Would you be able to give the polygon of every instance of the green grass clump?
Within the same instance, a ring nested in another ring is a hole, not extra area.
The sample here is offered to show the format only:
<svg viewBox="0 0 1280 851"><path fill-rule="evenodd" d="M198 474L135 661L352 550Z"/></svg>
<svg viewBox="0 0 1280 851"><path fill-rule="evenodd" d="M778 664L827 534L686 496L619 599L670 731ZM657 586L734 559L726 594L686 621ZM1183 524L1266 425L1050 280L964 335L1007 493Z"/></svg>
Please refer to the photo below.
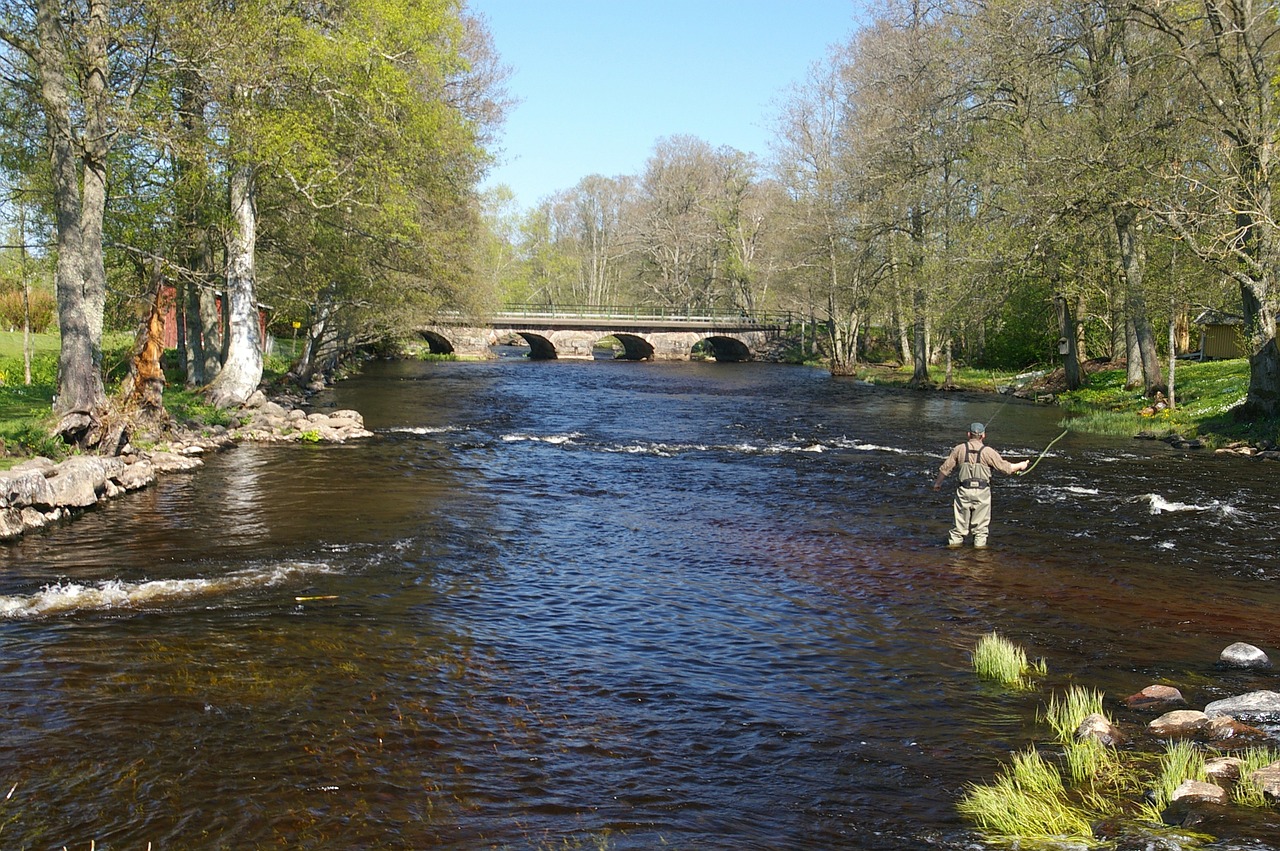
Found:
<svg viewBox="0 0 1280 851"><path fill-rule="evenodd" d="M1242 761L1239 783L1233 789L1232 797L1234 802L1243 806L1265 808L1272 805L1263 792L1261 785L1252 779L1253 773L1280 760L1280 750L1263 746L1256 746L1234 755Z"/></svg>
<svg viewBox="0 0 1280 851"><path fill-rule="evenodd" d="M1102 705L1103 695L1100 691L1071 686L1062 700L1051 694L1044 718L1053 730L1058 741L1064 744L1069 744L1074 740L1076 731L1085 718L1094 714L1104 714Z"/></svg>
<svg viewBox="0 0 1280 851"><path fill-rule="evenodd" d="M997 682L1008 687L1023 689L1031 687L1030 674L1037 673L1042 675L1046 672L1043 660L1038 660L1035 664L1029 663L1025 650L997 633L991 632L980 638L973 652L973 667L979 677Z"/></svg>
<svg viewBox="0 0 1280 851"><path fill-rule="evenodd" d="M165 388L164 397L164 405L169 414L179 421L193 421L211 425L231 426L232 422L230 414L225 410L209 404L205 400L201 392L174 386Z"/></svg>
<svg viewBox="0 0 1280 851"><path fill-rule="evenodd" d="M1184 780L1207 781L1204 753L1194 744L1184 740L1167 743L1164 754L1160 758L1151 791L1151 796L1142 808L1143 817L1154 823L1161 823L1161 813L1170 805L1173 793Z"/></svg>
<svg viewBox="0 0 1280 851"><path fill-rule="evenodd" d="M984 832L1002 837L1041 840L1065 838L1091 840L1093 836L1090 814L1072 803L1064 788L1058 768L1032 749L1015 755L1012 761L991 784L974 784L965 793L958 805L959 812Z"/></svg>

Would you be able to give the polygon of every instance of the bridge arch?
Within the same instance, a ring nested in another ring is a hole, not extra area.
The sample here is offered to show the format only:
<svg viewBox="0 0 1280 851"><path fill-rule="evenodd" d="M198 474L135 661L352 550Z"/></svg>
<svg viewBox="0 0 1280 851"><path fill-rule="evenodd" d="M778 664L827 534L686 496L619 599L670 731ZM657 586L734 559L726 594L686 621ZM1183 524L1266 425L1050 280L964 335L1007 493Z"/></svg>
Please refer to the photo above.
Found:
<svg viewBox="0 0 1280 851"><path fill-rule="evenodd" d="M430 330L423 329L419 331L420 335L428 345L430 354L452 354L456 351L454 345L450 340L440 333Z"/></svg>
<svg viewBox="0 0 1280 851"><path fill-rule="evenodd" d="M556 346L548 337L528 331L518 331L517 334L527 342L530 348L528 358L535 360L552 360L558 358Z"/></svg>
<svg viewBox="0 0 1280 851"><path fill-rule="evenodd" d="M623 346L623 351L616 359L641 361L654 360L655 356L655 347L651 342L639 334L620 332L615 332L611 335Z"/></svg>
<svg viewBox="0 0 1280 851"><path fill-rule="evenodd" d="M701 345L710 350L712 357L718 362L743 362L752 360L752 352L746 343L735 337L724 335L712 335L703 338L695 344L695 349Z"/></svg>

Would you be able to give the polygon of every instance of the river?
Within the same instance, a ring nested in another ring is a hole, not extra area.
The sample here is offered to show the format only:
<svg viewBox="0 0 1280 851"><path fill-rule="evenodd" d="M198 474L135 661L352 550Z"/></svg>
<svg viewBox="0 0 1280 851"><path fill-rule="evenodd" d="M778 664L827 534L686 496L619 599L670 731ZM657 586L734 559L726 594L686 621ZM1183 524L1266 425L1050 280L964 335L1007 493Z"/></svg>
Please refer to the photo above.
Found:
<svg viewBox="0 0 1280 851"><path fill-rule="evenodd" d="M197 474L178 475L0 549L0 816L2 848L390 848L965 849L986 847L954 810L966 783L991 779L1010 753L1048 737L1037 717L1049 695L1073 683L1102 690L1116 721L1145 724L1118 702L1153 682L1179 686L1192 705L1277 684L1275 674L1221 671L1217 654L1237 640L1280 655L1279 468L1269 463L1174 451L1161 443L1067 435L1029 476L998 480L990 549L945 549L951 497L930 487L940 460L973 420L990 421L989 442L1010 458L1034 458L1060 431L1061 411L981 395L907 392L832 378L819 369L758 364L551 362L506 358L484 363L375 362L315 401L361 411L375 438L343 445L242 445L210 458ZM995 629L1046 660L1049 676L1030 692L1007 693L975 679L968 656L977 638ZM1249 815L1213 849L1280 848L1276 811Z"/></svg>

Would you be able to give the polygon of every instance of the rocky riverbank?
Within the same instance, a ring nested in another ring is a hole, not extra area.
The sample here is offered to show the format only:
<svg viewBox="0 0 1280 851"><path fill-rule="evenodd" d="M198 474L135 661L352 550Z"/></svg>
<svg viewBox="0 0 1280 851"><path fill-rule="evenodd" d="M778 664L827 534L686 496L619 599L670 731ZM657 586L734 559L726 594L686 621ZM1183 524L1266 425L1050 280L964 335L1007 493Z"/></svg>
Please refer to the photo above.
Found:
<svg viewBox="0 0 1280 851"><path fill-rule="evenodd" d="M245 441L268 442L340 443L373 436L364 427L362 415L352 410L307 413L292 399L270 400L259 391L242 407L230 412L233 425L200 427L196 424L176 424L145 449L129 446L118 456L74 456L58 463L46 458L32 458L0 473L0 540L11 540L33 530L74 516L102 501L150 486L163 474L192 471L204 465L201 456Z"/></svg>

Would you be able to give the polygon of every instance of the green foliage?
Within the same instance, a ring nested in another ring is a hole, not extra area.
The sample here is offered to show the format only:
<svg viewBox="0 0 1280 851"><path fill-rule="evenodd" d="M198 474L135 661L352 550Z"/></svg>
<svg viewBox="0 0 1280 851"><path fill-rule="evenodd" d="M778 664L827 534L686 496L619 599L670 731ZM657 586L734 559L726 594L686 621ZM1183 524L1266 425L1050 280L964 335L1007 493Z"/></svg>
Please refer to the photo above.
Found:
<svg viewBox="0 0 1280 851"><path fill-rule="evenodd" d="M198 422L206 425L230 427L233 423L232 417L226 410L206 403L201 392L178 387L167 387L164 393L164 406L171 416L182 422Z"/></svg>
<svg viewBox="0 0 1280 851"><path fill-rule="evenodd" d="M30 329L32 333L46 333L55 326L57 306L52 295L42 290L31 290L29 297L29 309ZM0 291L0 328L9 331L19 331L23 328L25 308L24 304L24 293L19 289Z"/></svg>
<svg viewBox="0 0 1280 851"><path fill-rule="evenodd" d="M1001 302L993 319L989 321L980 363L983 367L1018 370L1044 362L1056 353L1056 334L1050 294L1045 284L1029 283L1023 286L1014 287L1007 298Z"/></svg>
<svg viewBox="0 0 1280 851"><path fill-rule="evenodd" d="M1004 767L993 783L971 785L958 804L959 812L986 833L1006 838L1033 840L1072 839L1090 841L1093 836L1090 814L1073 804L1067 794L1059 770L1035 750L1031 749L1014 756L1011 765Z"/></svg>
<svg viewBox="0 0 1280 851"><path fill-rule="evenodd" d="M312 429L301 432L300 436L300 440L305 443L317 444L321 442L321 435L317 430Z"/></svg>
<svg viewBox="0 0 1280 851"><path fill-rule="evenodd" d="M1033 664L1029 664L1025 651L1017 645L1001 636L996 631L981 637L975 647L972 659L974 669L978 676L984 679L992 680L1004 686L1019 689L1029 689L1032 684L1029 675L1035 673L1043 675L1046 669L1042 659Z"/></svg>
<svg viewBox="0 0 1280 851"><path fill-rule="evenodd" d="M1253 773L1280 760L1280 749L1263 746L1255 746L1233 755L1242 760L1239 783L1232 790L1232 798L1238 804L1249 807L1264 808L1271 806L1271 802L1264 793L1261 785L1252 778Z"/></svg>
<svg viewBox="0 0 1280 851"><path fill-rule="evenodd" d="M1156 823L1160 823L1160 815L1171 802L1173 792L1186 780L1206 781L1204 753L1193 743L1183 740L1166 743L1165 750L1158 763L1156 774L1151 789L1151 798L1145 802L1142 811L1145 818Z"/></svg>
<svg viewBox="0 0 1280 851"><path fill-rule="evenodd" d="M1044 718L1053 730L1058 741L1064 744L1069 744L1074 740L1076 732L1085 718L1093 714L1103 714L1102 692L1073 686L1068 689L1064 698L1059 700L1057 695L1051 695Z"/></svg>

